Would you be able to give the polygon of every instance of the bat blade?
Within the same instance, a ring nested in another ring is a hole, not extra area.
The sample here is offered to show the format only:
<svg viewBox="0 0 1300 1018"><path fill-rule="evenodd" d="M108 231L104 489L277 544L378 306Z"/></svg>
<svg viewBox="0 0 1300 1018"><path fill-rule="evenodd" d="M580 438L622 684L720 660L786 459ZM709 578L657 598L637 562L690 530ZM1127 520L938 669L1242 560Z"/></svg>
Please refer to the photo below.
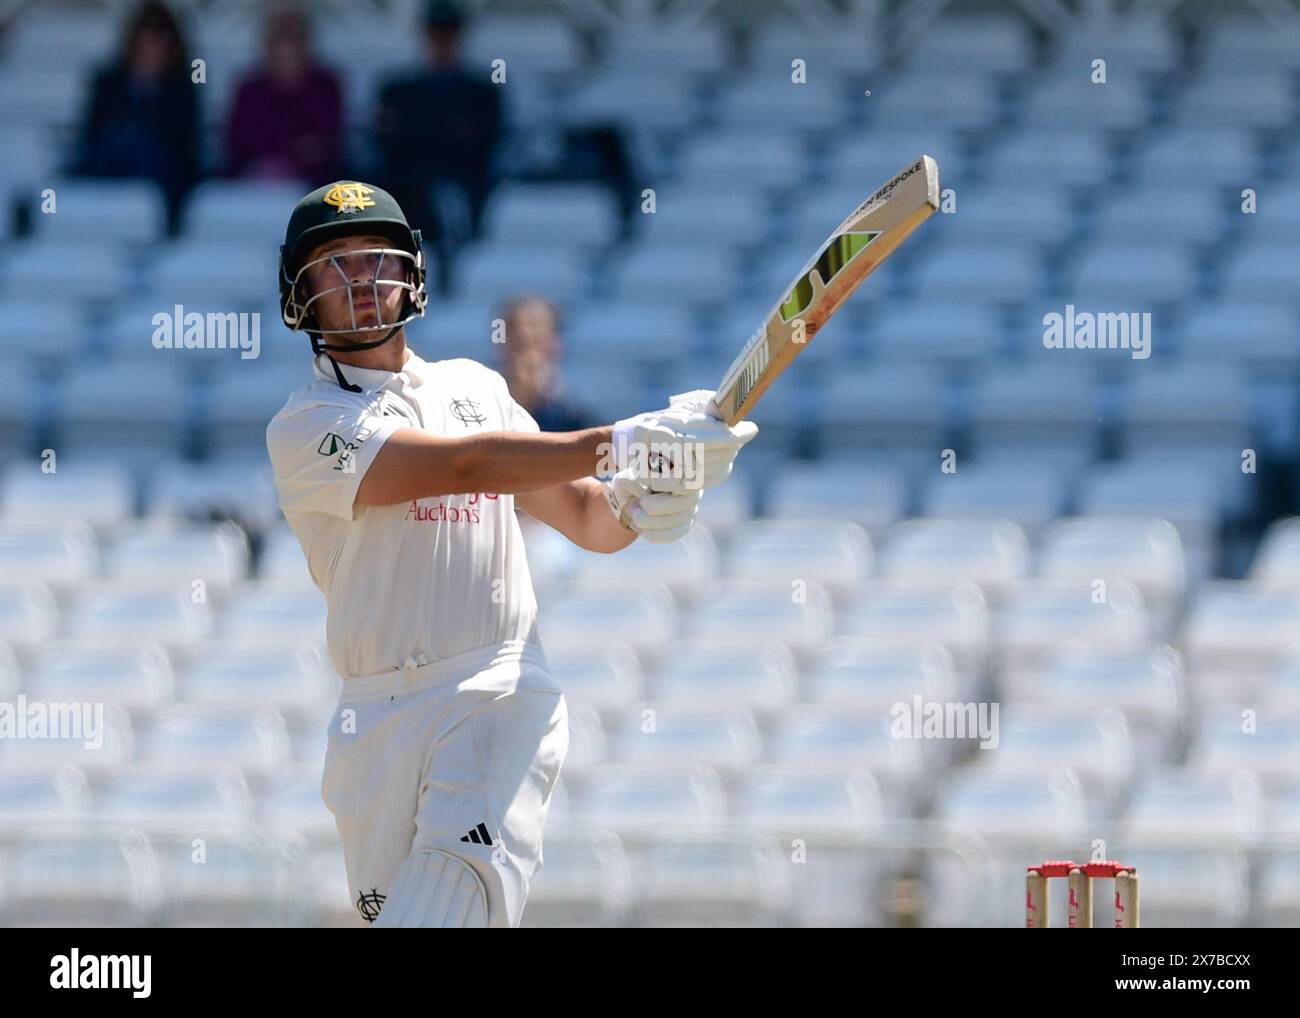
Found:
<svg viewBox="0 0 1300 1018"><path fill-rule="evenodd" d="M729 426L745 418L756 402L856 288L939 206L938 167L932 157L923 155L871 195L841 223L798 274L787 291L738 354L719 383L714 401L719 415Z"/></svg>

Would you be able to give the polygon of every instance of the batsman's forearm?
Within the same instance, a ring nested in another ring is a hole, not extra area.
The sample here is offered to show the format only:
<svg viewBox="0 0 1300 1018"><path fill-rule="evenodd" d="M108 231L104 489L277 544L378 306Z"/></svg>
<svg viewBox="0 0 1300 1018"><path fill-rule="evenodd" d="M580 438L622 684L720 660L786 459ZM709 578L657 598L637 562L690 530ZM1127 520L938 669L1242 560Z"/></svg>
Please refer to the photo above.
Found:
<svg viewBox="0 0 1300 1018"><path fill-rule="evenodd" d="M401 428L383 444L361 482L354 502L355 506L382 506L442 495L480 492L510 494L527 492L597 474L611 438L612 426L569 432L542 433L495 431L453 438L412 428Z"/></svg>
<svg viewBox="0 0 1300 1018"><path fill-rule="evenodd" d="M484 492L511 494L532 491L596 474L599 461L608 453L612 432L611 425L570 432L537 433L525 432L487 432L466 437L451 460L459 492Z"/></svg>

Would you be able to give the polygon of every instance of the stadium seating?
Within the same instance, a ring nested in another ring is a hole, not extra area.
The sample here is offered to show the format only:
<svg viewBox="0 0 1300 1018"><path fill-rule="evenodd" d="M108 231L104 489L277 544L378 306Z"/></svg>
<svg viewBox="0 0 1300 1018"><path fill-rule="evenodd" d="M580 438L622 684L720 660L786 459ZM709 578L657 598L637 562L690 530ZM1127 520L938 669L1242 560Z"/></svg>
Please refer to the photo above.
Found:
<svg viewBox="0 0 1300 1018"><path fill-rule="evenodd" d="M480 69L504 59L507 132L481 239L445 256L450 287L408 331L421 355L502 365L492 326L507 298L531 290L564 310L561 392L603 423L663 404L668 394L712 386L813 249L856 203L923 150L939 160L945 207L854 297L752 413L761 430L724 486L707 492L688 540L597 556L521 516L549 666L569 701L570 741L526 925L886 925L911 879L925 925L1021 926L1025 862L1087 855L1095 838L1143 873L1144 925L1296 925L1300 920L1300 521L1294 513L1300 385L1296 44L1259 17L1205 10L1180 21L1130 11L1120 31L1083 22L1062 33L983 6L877 32L864 5L769 8L672 24L640 22L632 9L586 25L530 4L499 3L470 25L465 59ZM78 737L0 739L0 922L4 925L357 925L334 819L319 798L327 732L343 682L325 650L325 601L278 509L265 452L265 423L312 373L306 337L282 326L274 275L287 212L307 183L218 177L220 136L238 81L260 52L256 22L236 5L184 5L194 50L209 64L202 105L205 172L171 237L164 195L150 183L67 176L89 77L113 51L125 12L116 4L63 12L55 2L19 9L1 50L0 343L10 363L0 402L0 701L102 708ZM421 58L407 4L363 4L318 19L316 45L344 79L350 159L371 154L375 85ZM634 158L632 193L524 165L522 139L543 152L579 126L617 128ZM1094 313L1152 312L1152 352L1046 349L1043 317L1069 305ZM155 317L178 306L204 313L259 313L259 352L155 349ZM968 731L920 738L900 721L926 705L999 708L995 749ZM208 838L208 866L189 865L189 839ZM808 846L808 865L787 865L793 839ZM1089 80L1097 55L1107 58L1106 84Z"/></svg>

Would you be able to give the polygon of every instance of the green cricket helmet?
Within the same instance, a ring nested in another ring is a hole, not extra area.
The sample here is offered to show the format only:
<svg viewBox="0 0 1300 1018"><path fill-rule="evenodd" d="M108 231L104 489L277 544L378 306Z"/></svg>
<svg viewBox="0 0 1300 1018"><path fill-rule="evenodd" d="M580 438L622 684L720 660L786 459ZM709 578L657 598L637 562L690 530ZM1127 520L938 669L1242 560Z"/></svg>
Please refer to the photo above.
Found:
<svg viewBox="0 0 1300 1018"><path fill-rule="evenodd" d="M332 349L368 349L385 343L401 326L424 315L427 301L425 264L419 230L412 230L395 198L381 188L355 181L340 181L316 189L304 197L292 212L280 252L279 282L282 319L291 330L309 332L315 352ZM306 262L307 255L320 244L336 237L369 233L386 238L391 247L360 249L346 253L354 272L347 272L337 253ZM326 293L346 291L352 320L350 327L325 329L314 319L313 306ZM396 288L405 290L402 308L394 321L384 321L379 288ZM368 285L378 324L358 325L353 293L365 291ZM387 333L374 342L330 346L322 337L350 334ZM318 265L326 269L326 281L337 275L338 284L308 292L305 275ZM369 282L355 279L356 256L367 256L364 263Z"/></svg>

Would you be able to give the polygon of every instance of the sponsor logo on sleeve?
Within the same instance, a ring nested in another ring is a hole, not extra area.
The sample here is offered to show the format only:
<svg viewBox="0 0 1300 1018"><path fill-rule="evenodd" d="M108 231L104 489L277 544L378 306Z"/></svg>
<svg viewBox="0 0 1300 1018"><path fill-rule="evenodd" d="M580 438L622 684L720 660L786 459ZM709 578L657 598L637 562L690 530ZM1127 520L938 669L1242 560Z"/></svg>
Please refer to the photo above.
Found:
<svg viewBox="0 0 1300 1018"><path fill-rule="evenodd" d="M368 435L359 436L357 442L351 442L339 435L332 432L325 435L317 449L319 455L327 457L336 457L336 462L333 469L337 471L348 472L355 470L353 455L355 451Z"/></svg>

